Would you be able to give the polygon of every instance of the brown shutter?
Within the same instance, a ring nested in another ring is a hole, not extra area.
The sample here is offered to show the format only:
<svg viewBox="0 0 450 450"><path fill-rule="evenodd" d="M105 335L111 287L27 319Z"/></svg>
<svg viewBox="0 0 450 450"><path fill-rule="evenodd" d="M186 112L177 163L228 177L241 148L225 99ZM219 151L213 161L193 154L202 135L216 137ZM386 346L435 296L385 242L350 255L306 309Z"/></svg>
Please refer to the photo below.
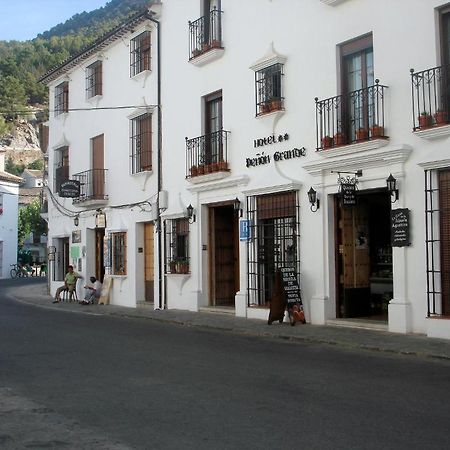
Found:
<svg viewBox="0 0 450 450"><path fill-rule="evenodd" d="M41 152L45 154L47 153L49 140L49 128L47 125L41 124L39 126L39 140L40 144Z"/></svg>
<svg viewBox="0 0 450 450"><path fill-rule="evenodd" d="M151 135L152 131L151 126L151 114L146 114L140 121L141 153L140 155L141 171L150 170L152 169L152 148Z"/></svg>
<svg viewBox="0 0 450 450"><path fill-rule="evenodd" d="M450 315L450 170L444 170L439 172L439 198L440 220L440 239L441 243L440 247L441 255L441 274L442 296L442 311L444 315Z"/></svg>
<svg viewBox="0 0 450 450"><path fill-rule="evenodd" d="M288 217L296 217L296 196L295 192L288 192L286 193L282 193L259 196L257 199L257 209L258 219L266 219Z"/></svg>
<svg viewBox="0 0 450 450"><path fill-rule="evenodd" d="M104 134L92 138L92 167L93 171L92 178L92 192L93 198L103 198L104 194L104 185L105 181L104 172Z"/></svg>

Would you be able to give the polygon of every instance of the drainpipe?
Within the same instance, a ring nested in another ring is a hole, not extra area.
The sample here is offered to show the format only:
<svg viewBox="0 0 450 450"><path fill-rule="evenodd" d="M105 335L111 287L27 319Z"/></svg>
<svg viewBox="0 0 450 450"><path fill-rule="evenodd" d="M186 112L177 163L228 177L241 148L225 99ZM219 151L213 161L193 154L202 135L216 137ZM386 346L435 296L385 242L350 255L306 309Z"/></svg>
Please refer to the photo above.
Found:
<svg viewBox="0 0 450 450"><path fill-rule="evenodd" d="M156 24L157 34L157 97L158 119L158 135L157 140L158 144L157 155L157 189L158 193L157 200L157 221L158 243L158 305L159 309L163 309L163 296L162 290L163 286L162 279L162 224L159 205L159 198L162 187L162 138L162 122L161 99L161 54L160 56L161 45L160 41L161 37L161 23L151 15L155 13L149 12L148 17L150 21Z"/></svg>

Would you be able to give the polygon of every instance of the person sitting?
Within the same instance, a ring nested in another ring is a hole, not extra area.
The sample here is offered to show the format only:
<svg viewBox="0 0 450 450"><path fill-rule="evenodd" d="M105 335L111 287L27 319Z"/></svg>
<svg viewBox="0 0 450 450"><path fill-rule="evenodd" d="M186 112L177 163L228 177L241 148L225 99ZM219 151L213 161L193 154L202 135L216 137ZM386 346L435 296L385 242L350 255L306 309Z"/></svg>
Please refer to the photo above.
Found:
<svg viewBox="0 0 450 450"><path fill-rule="evenodd" d="M93 304L97 302L101 292L102 287L102 283L93 276L91 276L90 279L91 284L89 285L84 286L85 290L86 290L84 298L80 303L83 304Z"/></svg>
<svg viewBox="0 0 450 450"><path fill-rule="evenodd" d="M68 291L69 295L69 300L72 300L73 294L76 288L77 279L82 277L73 270L73 265L68 265L68 271L65 276L64 281L64 285L60 287L56 290L55 297L53 303L57 303L61 301L60 296L63 291Z"/></svg>

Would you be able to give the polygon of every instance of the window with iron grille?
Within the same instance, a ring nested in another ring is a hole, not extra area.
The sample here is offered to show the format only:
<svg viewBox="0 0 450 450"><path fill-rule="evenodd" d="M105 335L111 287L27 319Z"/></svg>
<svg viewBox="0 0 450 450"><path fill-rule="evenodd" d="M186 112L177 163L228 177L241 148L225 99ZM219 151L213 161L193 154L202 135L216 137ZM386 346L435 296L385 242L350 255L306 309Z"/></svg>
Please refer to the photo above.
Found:
<svg viewBox="0 0 450 450"><path fill-rule="evenodd" d="M284 100L282 90L282 81L284 65L280 63L278 63L259 70L255 72L256 105L256 115L258 116L266 113L283 109L284 105Z"/></svg>
<svg viewBox="0 0 450 450"><path fill-rule="evenodd" d="M112 263L112 275L127 275L127 247L126 232L116 232L111 234Z"/></svg>
<svg viewBox="0 0 450 450"><path fill-rule="evenodd" d="M4 214L3 213L3 194L0 194L0 215Z"/></svg>
<svg viewBox="0 0 450 450"><path fill-rule="evenodd" d="M450 315L450 168L436 170L425 170L425 208L426 224L427 300L427 314L429 318L432 315Z"/></svg>
<svg viewBox="0 0 450 450"><path fill-rule="evenodd" d="M86 98L91 98L98 95L102 95L102 61L97 61L86 68Z"/></svg>
<svg viewBox="0 0 450 450"><path fill-rule="evenodd" d="M284 267L295 267L298 281L300 265L298 242L299 242L299 207L297 190L258 196L247 197L247 214L249 222L250 239L248 243L248 306L268 306L274 293L275 276L278 270Z"/></svg>
<svg viewBox="0 0 450 450"><path fill-rule="evenodd" d="M131 52L130 56L131 60L130 65L130 71L132 77L146 70L150 70L151 50L151 35L149 31L145 31L136 37L131 40Z"/></svg>
<svg viewBox="0 0 450 450"><path fill-rule="evenodd" d="M64 82L55 87L55 105L54 112L55 116L59 115L63 113L67 113L69 108L69 82Z"/></svg>
<svg viewBox="0 0 450 450"><path fill-rule="evenodd" d="M150 171L152 167L152 117L151 113L146 113L131 120L131 158L132 174L146 171Z"/></svg>
<svg viewBox="0 0 450 450"><path fill-rule="evenodd" d="M166 273L177 274L189 273L189 222L187 218L178 218L180 219L166 220L165 223L165 233L166 255Z"/></svg>
<svg viewBox="0 0 450 450"><path fill-rule="evenodd" d="M69 179L69 146L65 146L59 148L55 150L55 176L54 174L55 185L54 187L55 191L59 193L61 184L64 181Z"/></svg>

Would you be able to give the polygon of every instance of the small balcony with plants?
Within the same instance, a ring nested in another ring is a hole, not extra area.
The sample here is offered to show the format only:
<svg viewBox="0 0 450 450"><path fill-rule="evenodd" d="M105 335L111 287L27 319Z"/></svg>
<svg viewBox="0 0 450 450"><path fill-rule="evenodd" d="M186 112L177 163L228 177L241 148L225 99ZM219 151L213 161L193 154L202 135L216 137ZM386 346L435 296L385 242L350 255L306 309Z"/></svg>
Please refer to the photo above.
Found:
<svg viewBox="0 0 450 450"><path fill-rule="evenodd" d="M450 129L449 125L450 121L450 67L446 66L440 66L415 73L414 69L410 70L412 86L412 99L413 129L419 136L432 138L441 135L450 135Z"/></svg>
<svg viewBox="0 0 450 450"><path fill-rule="evenodd" d="M315 98L316 106L316 151L324 151L339 147L377 140L387 139L385 117L385 97L387 86L379 84L379 80L375 80L375 85L323 100Z"/></svg>
<svg viewBox="0 0 450 450"><path fill-rule="evenodd" d="M195 65L200 66L210 61L220 58L224 51L222 39L222 21L221 19L222 11L215 8L206 15L192 22L189 22L189 61Z"/></svg>
<svg viewBox="0 0 450 450"><path fill-rule="evenodd" d="M186 179L194 183L221 178L229 174L228 153L228 138L229 132L224 130L221 130L191 139L186 138Z"/></svg>
<svg viewBox="0 0 450 450"><path fill-rule="evenodd" d="M173 259L169 260L167 273L174 274L189 274L190 272L189 262L189 258L183 257L174 257Z"/></svg>
<svg viewBox="0 0 450 450"><path fill-rule="evenodd" d="M107 181L107 169L92 169L78 173L73 174L73 179L79 181L80 185L80 197L73 199L73 203L85 206L101 206L107 204L108 200L107 187L106 183Z"/></svg>

